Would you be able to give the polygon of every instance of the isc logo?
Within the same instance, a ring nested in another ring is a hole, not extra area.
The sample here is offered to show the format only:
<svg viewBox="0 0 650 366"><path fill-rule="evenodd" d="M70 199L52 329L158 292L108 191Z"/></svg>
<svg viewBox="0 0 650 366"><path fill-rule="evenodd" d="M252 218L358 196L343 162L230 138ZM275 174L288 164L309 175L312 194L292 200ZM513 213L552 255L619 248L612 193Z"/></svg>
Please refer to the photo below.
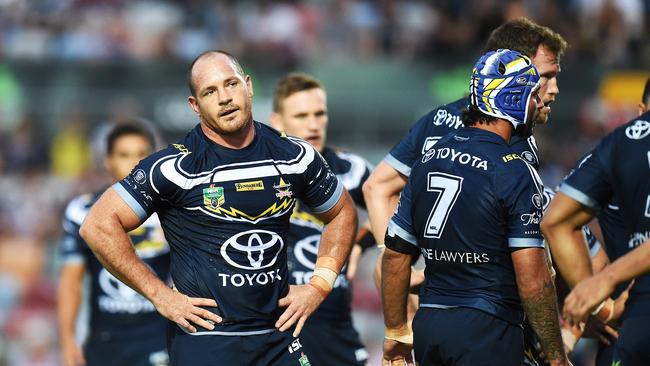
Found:
<svg viewBox="0 0 650 366"><path fill-rule="evenodd" d="M511 160L521 159L519 155L515 153L513 154L509 154L502 157L503 161L506 162L513 161Z"/></svg>
<svg viewBox="0 0 650 366"><path fill-rule="evenodd" d="M300 339L296 339L288 346L288 350L290 354L300 349L302 346L299 340Z"/></svg>

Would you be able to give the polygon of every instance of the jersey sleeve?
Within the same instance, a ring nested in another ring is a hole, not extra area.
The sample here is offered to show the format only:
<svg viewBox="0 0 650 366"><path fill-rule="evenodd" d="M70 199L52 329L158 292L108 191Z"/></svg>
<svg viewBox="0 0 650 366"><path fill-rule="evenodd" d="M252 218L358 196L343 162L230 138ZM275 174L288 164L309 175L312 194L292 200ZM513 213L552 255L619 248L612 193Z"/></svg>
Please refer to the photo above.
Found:
<svg viewBox="0 0 650 366"><path fill-rule="evenodd" d="M372 168L371 164L361 157L355 154L340 152L336 155L350 163L350 170L344 174L339 174L338 177L342 184L348 191L353 200L357 206L365 209L366 207L365 201L362 190L363 185L369 176Z"/></svg>
<svg viewBox="0 0 650 366"><path fill-rule="evenodd" d="M591 257L593 258L598 252L601 248L601 244L593 233L589 228L589 227L585 225L582 228L583 233L589 250L590 256Z"/></svg>
<svg viewBox="0 0 650 366"><path fill-rule="evenodd" d="M305 176L306 188L303 195L302 200L309 207L314 214L323 213L334 207L343 194L344 186L332 171L322 155L315 150L310 144L306 143L306 148L312 150L314 157L305 171Z"/></svg>
<svg viewBox="0 0 650 366"><path fill-rule="evenodd" d="M412 203L411 199L412 195L411 180L410 178L407 184L402 192L396 209L393 216L389 222L388 227L388 236L392 237L397 236L417 248L417 237L413 226L412 209Z"/></svg>
<svg viewBox="0 0 650 366"><path fill-rule="evenodd" d="M412 167L422 154L424 140L427 136L425 130L430 116L435 110L421 118L412 126L408 132L390 151L383 160L390 166L405 176L409 176ZM432 138L430 146L432 146L438 141Z"/></svg>
<svg viewBox="0 0 650 366"><path fill-rule="evenodd" d="M506 231L508 246L514 248L543 247L543 238L539 227L542 216L543 202L543 186L541 180L533 167L519 159L501 165L497 175L497 190L504 205L504 210L506 214Z"/></svg>
<svg viewBox="0 0 650 366"><path fill-rule="evenodd" d="M560 186L560 192L566 195L585 206L597 211L606 206L613 196L612 187L610 183L610 175L607 168L611 159L613 134L610 134L589 154L584 158Z"/></svg>
<svg viewBox="0 0 650 366"><path fill-rule="evenodd" d="M182 158L186 153L171 154L169 149L165 149L146 158L139 162L129 175L122 180L114 184L113 188L143 222L152 214L172 198L177 186L173 180L177 175L181 181L183 179L178 171L177 166Z"/></svg>
<svg viewBox="0 0 650 366"><path fill-rule="evenodd" d="M87 213L86 202L88 197L81 196L71 201L66 208L62 224L63 228L63 237L59 249L59 253L62 259L63 264L86 264L85 250L89 250L85 242L79 234L80 227Z"/></svg>

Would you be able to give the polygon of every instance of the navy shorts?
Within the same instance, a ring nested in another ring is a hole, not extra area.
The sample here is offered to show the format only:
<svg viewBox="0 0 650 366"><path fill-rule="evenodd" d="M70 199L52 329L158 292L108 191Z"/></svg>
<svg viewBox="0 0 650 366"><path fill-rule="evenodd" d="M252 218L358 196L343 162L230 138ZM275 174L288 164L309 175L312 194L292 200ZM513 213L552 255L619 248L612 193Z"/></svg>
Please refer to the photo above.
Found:
<svg viewBox="0 0 650 366"><path fill-rule="evenodd" d="M650 333L648 330L648 324L650 324L650 316L641 316L639 317L625 318L619 332L619 337L615 346L612 365L620 361L620 366L645 366L650 365Z"/></svg>
<svg viewBox="0 0 650 366"><path fill-rule="evenodd" d="M414 347L416 362L421 366L435 365L484 366L490 365L499 366L521 366L524 355L523 333L521 327L481 311L462 307L449 309L419 308L413 321L414 341Z"/></svg>
<svg viewBox="0 0 650 366"><path fill-rule="evenodd" d="M596 366L611 366L612 364L615 347L615 343L608 345L599 342L598 347L596 358Z"/></svg>
<svg viewBox="0 0 650 366"><path fill-rule="evenodd" d="M103 332L95 332L90 334L83 348L85 358L88 366L112 366L116 365L143 366L165 366L169 364L169 359L166 347L166 332L163 330L152 334L151 332L139 332L138 329L133 329L127 336L120 336Z"/></svg>
<svg viewBox="0 0 650 366"><path fill-rule="evenodd" d="M300 334L300 340L310 361L312 366L344 365L348 365L352 366L357 365L361 366L366 364L368 359L368 354L351 322L327 322L323 320L313 318L309 318L302 330Z"/></svg>
<svg viewBox="0 0 650 366"><path fill-rule="evenodd" d="M283 332L277 331L259 335L237 336L207 335L191 335L182 330L177 325L171 324L168 345L171 366L185 366L256 365L293 366L310 366L310 362L303 348L299 339L292 336L292 331Z"/></svg>

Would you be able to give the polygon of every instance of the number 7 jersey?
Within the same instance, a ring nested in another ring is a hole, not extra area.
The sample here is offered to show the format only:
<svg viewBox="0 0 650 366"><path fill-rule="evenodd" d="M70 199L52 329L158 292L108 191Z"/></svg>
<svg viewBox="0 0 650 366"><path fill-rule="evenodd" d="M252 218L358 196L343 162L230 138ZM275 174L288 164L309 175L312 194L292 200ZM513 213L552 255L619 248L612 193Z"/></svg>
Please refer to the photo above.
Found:
<svg viewBox="0 0 650 366"><path fill-rule="evenodd" d="M413 245L412 254L422 254L426 260L425 283L420 293L420 307L460 307L475 308L516 324L520 323L523 318L511 256L513 250L531 247L544 247L539 227L543 205L542 184L534 168L522 160L502 138L494 133L476 128L462 128L445 136L414 165L395 214L389 224L389 235L396 235Z"/></svg>

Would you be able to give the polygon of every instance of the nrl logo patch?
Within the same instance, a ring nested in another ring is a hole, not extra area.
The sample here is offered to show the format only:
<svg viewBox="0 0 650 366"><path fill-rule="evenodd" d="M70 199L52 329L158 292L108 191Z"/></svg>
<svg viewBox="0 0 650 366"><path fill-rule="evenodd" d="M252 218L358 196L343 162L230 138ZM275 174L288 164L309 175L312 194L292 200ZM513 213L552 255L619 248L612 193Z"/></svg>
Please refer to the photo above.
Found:
<svg viewBox="0 0 650 366"><path fill-rule="evenodd" d="M223 187L215 187L214 184L211 184L210 187L203 189L203 201L205 206L215 209L219 207L225 203L225 200Z"/></svg>
<svg viewBox="0 0 650 366"><path fill-rule="evenodd" d="M311 364L309 360L305 354L303 352L299 360L298 359L300 366L311 366Z"/></svg>
<svg viewBox="0 0 650 366"><path fill-rule="evenodd" d="M277 198L292 197L293 193L290 189L291 185L290 183L286 183L282 178L280 178L280 182L276 185L272 186L277 190L276 196Z"/></svg>
<svg viewBox="0 0 650 366"><path fill-rule="evenodd" d="M253 181L247 182L235 183L235 187L237 192L250 191L264 190L264 185L263 181L259 180L260 181Z"/></svg>

